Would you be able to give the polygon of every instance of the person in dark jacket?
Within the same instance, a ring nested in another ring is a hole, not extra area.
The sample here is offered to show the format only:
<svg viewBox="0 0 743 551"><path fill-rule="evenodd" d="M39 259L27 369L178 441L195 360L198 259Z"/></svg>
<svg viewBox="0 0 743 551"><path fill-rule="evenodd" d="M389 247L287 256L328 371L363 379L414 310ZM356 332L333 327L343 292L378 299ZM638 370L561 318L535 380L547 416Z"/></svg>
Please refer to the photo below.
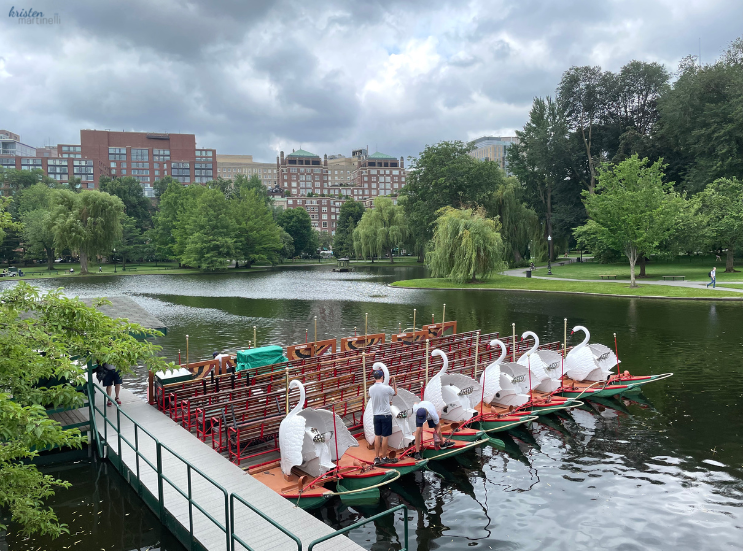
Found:
<svg viewBox="0 0 743 551"><path fill-rule="evenodd" d="M109 398L107 402L107 406L111 407L112 403L111 399L112 386L115 386L115 400L117 404L121 405L120 392L122 381L121 375L116 367L108 363L103 363L103 379L102 384L106 389L107 394Z"/></svg>

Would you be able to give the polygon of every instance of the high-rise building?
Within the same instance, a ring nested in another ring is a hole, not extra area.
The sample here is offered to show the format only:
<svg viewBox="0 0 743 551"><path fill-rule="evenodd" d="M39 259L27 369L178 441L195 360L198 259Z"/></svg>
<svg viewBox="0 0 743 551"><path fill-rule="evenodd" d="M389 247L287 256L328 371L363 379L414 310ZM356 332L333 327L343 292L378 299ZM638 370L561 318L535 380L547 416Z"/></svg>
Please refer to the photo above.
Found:
<svg viewBox="0 0 743 551"><path fill-rule="evenodd" d="M351 195L354 199L361 200L386 195L397 195L401 189L405 186L406 176L403 157L397 158L383 153L377 152L370 155L366 154L365 150L356 150L353 157L357 160L356 167L352 175L353 187Z"/></svg>
<svg viewBox="0 0 743 551"><path fill-rule="evenodd" d="M277 184L277 168L275 163L265 163L254 161L252 155L223 155L221 154L217 156L217 161L219 165L217 176L227 179L234 179L235 176L241 174L249 178L256 176L269 188L274 188Z"/></svg>
<svg viewBox="0 0 743 551"><path fill-rule="evenodd" d="M0 130L0 155L6 156L33 157L36 155L36 148L22 143L19 135L6 130Z"/></svg>
<svg viewBox="0 0 743 551"><path fill-rule="evenodd" d="M507 163L506 156L507 148L519 141L517 137L501 137L485 136L474 140L475 148L468 154L479 160L485 160L497 162L506 172L510 174Z"/></svg>

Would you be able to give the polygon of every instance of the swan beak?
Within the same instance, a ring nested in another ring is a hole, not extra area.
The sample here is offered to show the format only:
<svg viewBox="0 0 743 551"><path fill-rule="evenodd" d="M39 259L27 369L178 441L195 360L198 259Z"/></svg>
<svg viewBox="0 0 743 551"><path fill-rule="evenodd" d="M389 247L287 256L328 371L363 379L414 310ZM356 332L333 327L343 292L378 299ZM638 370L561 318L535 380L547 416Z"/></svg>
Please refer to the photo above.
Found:
<svg viewBox="0 0 743 551"><path fill-rule="evenodd" d="M575 331L573 330L571 330L571 337L573 335Z"/></svg>

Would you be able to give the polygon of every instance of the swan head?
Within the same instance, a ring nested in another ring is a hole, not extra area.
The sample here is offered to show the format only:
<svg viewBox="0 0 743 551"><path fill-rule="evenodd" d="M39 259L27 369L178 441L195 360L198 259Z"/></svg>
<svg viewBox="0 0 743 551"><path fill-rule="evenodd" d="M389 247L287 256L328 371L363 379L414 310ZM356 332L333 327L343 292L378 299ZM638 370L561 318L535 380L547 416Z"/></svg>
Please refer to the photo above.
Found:
<svg viewBox="0 0 743 551"><path fill-rule="evenodd" d="M431 356L438 356L442 357L443 363L443 365L439 373L445 373L448 367L448 359L447 355L443 351L439 349L436 349L431 352Z"/></svg>
<svg viewBox="0 0 743 551"><path fill-rule="evenodd" d="M306 396L304 385L298 380L295 379L290 382L289 386L289 390L293 388L298 388L300 396L297 405L293 408L289 414L290 416L298 414L304 407Z"/></svg>
<svg viewBox="0 0 743 551"><path fill-rule="evenodd" d="M539 345L539 339L535 332L529 331L525 331L522 335L522 341L526 339L528 337L532 337L534 340L534 344L532 347L526 354L529 355L535 352Z"/></svg>
<svg viewBox="0 0 743 551"><path fill-rule="evenodd" d="M500 363L504 358L507 352L507 348L505 344L501 340L497 339L494 339L489 342L491 348L500 347L501 351L499 358L494 363Z"/></svg>

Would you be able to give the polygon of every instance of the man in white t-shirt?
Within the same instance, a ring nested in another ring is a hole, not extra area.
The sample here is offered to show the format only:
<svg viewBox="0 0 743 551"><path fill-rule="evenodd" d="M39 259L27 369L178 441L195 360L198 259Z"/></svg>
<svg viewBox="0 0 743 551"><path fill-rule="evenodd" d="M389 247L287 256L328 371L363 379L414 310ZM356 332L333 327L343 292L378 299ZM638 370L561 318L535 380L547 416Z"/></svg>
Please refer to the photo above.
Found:
<svg viewBox="0 0 743 551"><path fill-rule="evenodd" d="M445 441L441 432L440 419L434 406L431 402L425 400L414 405L413 410L416 415L415 445L416 451L413 457L417 460L422 459L421 453L423 426L427 421L429 428L434 429L434 444L438 447L439 442L442 448L448 448L454 445L450 440Z"/></svg>
<svg viewBox="0 0 743 551"><path fill-rule="evenodd" d="M395 463L399 460L388 457L388 438L392 433L392 413L390 405L390 401L393 396L397 394L397 387L394 376L391 379L394 389L383 382L384 373L380 370L376 370L373 374L376 383L370 387L368 391L370 398L374 421L375 441L375 457L374 464L375 466L388 463Z"/></svg>
<svg viewBox="0 0 743 551"><path fill-rule="evenodd" d="M213 352L213 359L219 362L219 369L217 370L217 374L222 374L227 373L230 366L228 362L231 356L227 353L223 353Z"/></svg>

